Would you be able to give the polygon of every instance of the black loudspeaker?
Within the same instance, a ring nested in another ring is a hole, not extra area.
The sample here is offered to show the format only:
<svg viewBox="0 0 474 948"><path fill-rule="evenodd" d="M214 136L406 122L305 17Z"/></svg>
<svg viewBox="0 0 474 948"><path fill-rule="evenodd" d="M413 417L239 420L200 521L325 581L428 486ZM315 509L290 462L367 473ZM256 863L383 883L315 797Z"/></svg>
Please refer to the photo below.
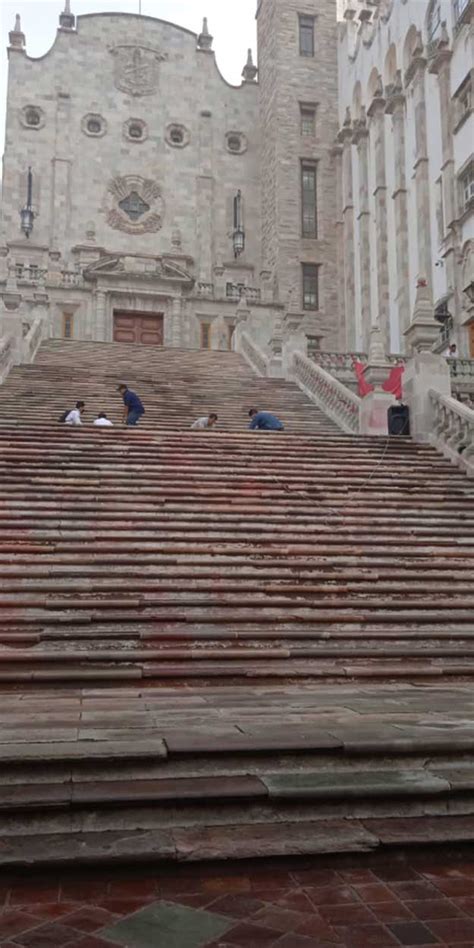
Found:
<svg viewBox="0 0 474 948"><path fill-rule="evenodd" d="M410 434L409 406L401 404L399 405L392 405L388 410L388 429L389 435L402 435L409 436Z"/></svg>

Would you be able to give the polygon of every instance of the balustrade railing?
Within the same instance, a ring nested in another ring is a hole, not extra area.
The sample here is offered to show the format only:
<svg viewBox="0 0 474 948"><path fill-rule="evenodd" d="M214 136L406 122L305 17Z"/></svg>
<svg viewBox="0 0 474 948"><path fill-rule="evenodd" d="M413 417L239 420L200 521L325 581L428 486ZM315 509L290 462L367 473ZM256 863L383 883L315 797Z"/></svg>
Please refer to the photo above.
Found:
<svg viewBox="0 0 474 948"><path fill-rule="evenodd" d="M214 284L205 282L197 282L197 296L205 298L214 298Z"/></svg>
<svg viewBox="0 0 474 948"><path fill-rule="evenodd" d="M44 323L41 319L37 318L25 336L23 342L23 358L29 362L33 361L34 358L43 338Z"/></svg>
<svg viewBox="0 0 474 948"><path fill-rule="evenodd" d="M15 337L11 334L6 334L0 338L0 383L3 382L8 375L15 362L15 354L16 344Z"/></svg>
<svg viewBox="0 0 474 948"><path fill-rule="evenodd" d="M302 353L298 352L293 354L291 365L291 377L308 396L337 424L347 433L358 433L360 429L360 411L361 399L326 370Z"/></svg>
<svg viewBox="0 0 474 948"><path fill-rule="evenodd" d="M238 302L241 298L245 298L249 302L260 302L261 294L259 288L250 287L240 284L226 283L226 298Z"/></svg>
<svg viewBox="0 0 474 948"><path fill-rule="evenodd" d="M268 359L262 351L253 341L247 333L244 331L236 334L237 347L236 351L239 351L254 370L261 376L267 376L268 372Z"/></svg>
<svg viewBox="0 0 474 948"><path fill-rule="evenodd" d="M465 382L470 382L474 384L474 359L455 358L447 360L449 367L452 380L454 383Z"/></svg>
<svg viewBox="0 0 474 948"><path fill-rule="evenodd" d="M474 477L474 411L466 405L451 397L442 395L434 390L430 390L429 394L434 413L431 441L435 447L466 471L470 476Z"/></svg>
<svg viewBox="0 0 474 948"><path fill-rule="evenodd" d="M34 284L43 283L47 277L47 270L34 265L28 266L21 264L16 264L14 271L15 275L18 282L24 282Z"/></svg>
<svg viewBox="0 0 474 948"><path fill-rule="evenodd" d="M61 273L61 279L62 285L69 286L77 286L82 285L83 281L83 277L82 272L74 270L72 271L67 270L63 270Z"/></svg>

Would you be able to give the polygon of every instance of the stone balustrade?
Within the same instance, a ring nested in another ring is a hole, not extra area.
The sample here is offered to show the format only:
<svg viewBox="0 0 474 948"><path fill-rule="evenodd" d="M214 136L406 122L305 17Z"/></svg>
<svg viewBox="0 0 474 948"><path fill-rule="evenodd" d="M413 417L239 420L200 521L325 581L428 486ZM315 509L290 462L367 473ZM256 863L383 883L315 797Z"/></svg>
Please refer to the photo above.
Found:
<svg viewBox="0 0 474 948"><path fill-rule="evenodd" d="M44 321L37 317L23 340L23 362L30 362L34 360L38 349L44 337Z"/></svg>
<svg viewBox="0 0 474 948"><path fill-rule="evenodd" d="M303 354L299 352L294 352L291 364L291 378L331 419L337 423L342 430L348 433L358 433L360 429L360 411L361 399L327 371Z"/></svg>
<svg viewBox="0 0 474 948"><path fill-rule="evenodd" d="M198 296L204 298L214 298L214 283L198 282L196 287Z"/></svg>
<svg viewBox="0 0 474 948"><path fill-rule="evenodd" d="M2 383L6 378L15 362L16 348L16 342L13 334L6 334L0 338L0 383Z"/></svg>
<svg viewBox="0 0 474 948"><path fill-rule="evenodd" d="M243 298L249 302L259 303L261 298L261 293L259 289L254 287L243 286L239 284L235 284L227 283L226 288L226 298L232 300L239 301Z"/></svg>
<svg viewBox="0 0 474 948"><path fill-rule="evenodd" d="M78 286L83 284L83 276L81 272L75 270L71 271L67 270L63 270L61 273L61 281L62 285L67 286Z"/></svg>
<svg viewBox="0 0 474 948"><path fill-rule="evenodd" d="M35 284L44 283L47 278L48 273L47 269L36 266L27 266L19 263L13 270L14 275L19 283Z"/></svg>
<svg viewBox="0 0 474 948"><path fill-rule="evenodd" d="M269 360L265 354L250 337L247 332L243 331L238 334L238 342L237 351L242 355L257 374L264 377L268 375L268 366Z"/></svg>
<svg viewBox="0 0 474 948"><path fill-rule="evenodd" d="M431 403L433 407L434 417L431 441L434 446L466 472L470 477L474 477L474 411L454 398L442 395L431 388L429 393Z"/></svg>
<svg viewBox="0 0 474 948"><path fill-rule="evenodd" d="M450 370L451 378L454 383L470 383L474 386L474 359L455 358L447 360Z"/></svg>

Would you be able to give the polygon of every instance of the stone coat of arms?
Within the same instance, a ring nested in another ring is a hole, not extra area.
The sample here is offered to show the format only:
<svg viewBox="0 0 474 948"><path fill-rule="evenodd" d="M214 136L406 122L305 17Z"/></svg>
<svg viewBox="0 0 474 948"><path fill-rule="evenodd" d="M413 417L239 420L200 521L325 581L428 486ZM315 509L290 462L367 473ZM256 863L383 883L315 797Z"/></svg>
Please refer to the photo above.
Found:
<svg viewBox="0 0 474 948"><path fill-rule="evenodd" d="M157 90L159 74L159 63L166 59L166 55L155 49L133 45L120 45L112 48L111 52L114 58L114 81L117 88L125 93L138 97L152 94Z"/></svg>

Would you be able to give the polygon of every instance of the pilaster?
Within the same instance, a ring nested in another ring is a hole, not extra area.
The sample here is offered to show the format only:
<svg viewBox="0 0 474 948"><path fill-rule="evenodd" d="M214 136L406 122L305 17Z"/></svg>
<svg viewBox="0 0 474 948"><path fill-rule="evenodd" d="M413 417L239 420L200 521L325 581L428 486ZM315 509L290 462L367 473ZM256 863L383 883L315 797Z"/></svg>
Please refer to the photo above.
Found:
<svg viewBox="0 0 474 948"><path fill-rule="evenodd" d="M374 190L376 237L377 283L378 317L383 338L385 351L390 351L389 302L388 232L387 209L386 159L385 138L385 101L381 84L368 109L375 160L375 186Z"/></svg>
<svg viewBox="0 0 474 948"><path fill-rule="evenodd" d="M421 37L419 37L412 58L405 76L405 84L412 84L414 109L416 141L416 149L414 169L417 210L417 218L418 272L424 275L427 282L428 288L432 286L431 214L430 207L429 174L429 164L427 140L426 102L425 79L427 61L423 53L423 47Z"/></svg>
<svg viewBox="0 0 474 948"><path fill-rule="evenodd" d="M394 211L396 239L397 287L397 297L398 317L400 332L402 337L410 322L409 269L408 212L406 178L406 134L405 130L406 114L406 103L402 88L401 72L398 70L395 82L389 91L385 112L392 116L392 129L394 152L395 176L395 186L392 196Z"/></svg>
<svg viewBox="0 0 474 948"><path fill-rule="evenodd" d="M350 112L348 108L343 126L338 135L338 140L342 147L342 181L344 244L344 280L346 324L347 331L346 338L346 346L350 349L355 349L355 327L353 317L355 310L354 246L354 216L353 193L352 148L353 127Z"/></svg>
<svg viewBox="0 0 474 948"><path fill-rule="evenodd" d="M359 247L360 269L361 313L362 333L362 347L365 351L368 347L371 322L371 284L370 261L370 221L369 198L369 135L365 110L362 108L360 117L354 124L354 130L353 141L357 148L358 162L359 194Z"/></svg>

